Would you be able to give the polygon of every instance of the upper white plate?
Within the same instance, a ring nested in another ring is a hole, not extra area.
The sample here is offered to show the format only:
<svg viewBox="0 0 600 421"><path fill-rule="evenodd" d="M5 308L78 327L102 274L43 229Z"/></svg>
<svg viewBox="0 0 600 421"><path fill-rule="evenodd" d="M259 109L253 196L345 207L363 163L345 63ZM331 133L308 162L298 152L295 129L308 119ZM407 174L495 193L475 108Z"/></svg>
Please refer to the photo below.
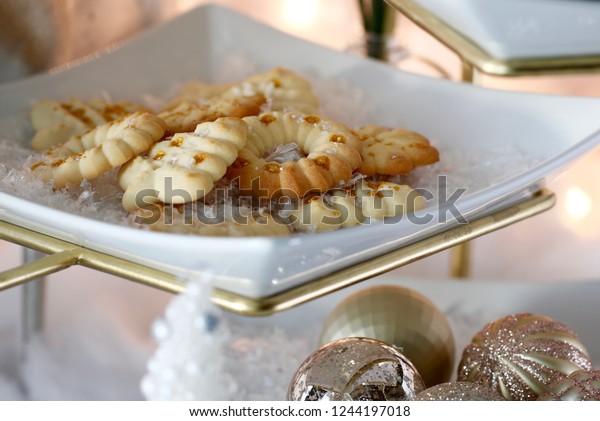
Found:
<svg viewBox="0 0 600 421"><path fill-rule="evenodd" d="M502 60L509 59L593 55L600 55L600 2L589 0L458 0L450 1L428 0L413 0L476 43L493 57Z"/></svg>
<svg viewBox="0 0 600 421"><path fill-rule="evenodd" d="M67 70L0 86L0 133L26 145L29 107L35 99L46 98L91 97L104 90L114 98L136 100L147 94L161 95L173 88L174 83L192 79L217 80L229 53L245 54L264 68L283 66L326 80L347 83L362 90L365 104L370 104L368 120L379 124L408 127L433 139L442 152L442 163L436 168L456 186L464 185L470 188L455 204L466 217L478 217L531 189L537 189L552 175L600 142L599 127L600 101L595 99L558 97L494 91L403 73L390 66L329 50L289 36L221 7L205 5L111 52ZM217 238L186 236L144 231L108 223L49 208L4 192L0 194L0 218L21 224L72 242L163 269L178 271L211 269L221 275L217 286L250 297L267 296L429 236L457 224L454 219L434 205L426 210L433 218L425 224L414 224L406 219L393 224L366 226L329 233L292 236L288 238Z"/></svg>

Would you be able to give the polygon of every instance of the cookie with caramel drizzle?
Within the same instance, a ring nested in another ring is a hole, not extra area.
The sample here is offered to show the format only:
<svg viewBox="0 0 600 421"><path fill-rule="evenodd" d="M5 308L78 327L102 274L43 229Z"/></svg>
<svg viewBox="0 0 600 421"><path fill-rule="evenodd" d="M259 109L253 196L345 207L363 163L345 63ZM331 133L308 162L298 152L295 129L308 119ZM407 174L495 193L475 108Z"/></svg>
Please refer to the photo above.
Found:
<svg viewBox="0 0 600 421"><path fill-rule="evenodd" d="M318 98L314 94L310 82L301 76L294 72L284 68L279 67L260 73L254 74L241 82L233 85L223 93L222 97L227 98L238 98L259 95L263 96L268 100L268 111L275 111L286 112L294 110L309 114L317 114L319 110Z"/></svg>
<svg viewBox="0 0 600 421"><path fill-rule="evenodd" d="M350 189L339 189L329 192L330 197L326 199L323 195L317 195L304 199L292 213L291 221L293 226L300 231L313 231L320 232L336 230L340 228L355 226L389 218L405 216L421 209L425 206L426 200L409 186L388 182L376 182L361 180Z"/></svg>
<svg viewBox="0 0 600 421"><path fill-rule="evenodd" d="M32 149L42 151L61 143L68 141L71 137L80 135L98 126L115 120L138 111L146 111L144 107L128 102L111 103L98 99L84 101L76 98L62 102L51 100L43 100L36 103L30 111L30 118L32 125L36 132L32 140Z"/></svg>
<svg viewBox="0 0 600 421"><path fill-rule="evenodd" d="M291 112L287 113L271 112L243 119L249 127L248 144L240 151L239 156L228 170L228 179L239 179L239 188L257 197L269 198L279 196L302 197L311 192L324 192L335 186L343 184L351 178L353 172L361 163L361 142L345 125L313 115L306 115L299 112ZM281 163L273 161L267 162L263 157L279 145L296 143L305 156L296 161L288 161Z"/></svg>
<svg viewBox="0 0 600 421"><path fill-rule="evenodd" d="M223 98L219 96L211 98L202 103L185 101L173 107L167 109L158 114L166 123L166 135L172 135L176 133L192 132L196 129L197 125L206 122L211 122L224 117L235 117L240 118L259 114L262 106L266 100L264 96L260 95L254 95L252 96L233 98Z"/></svg>
<svg viewBox="0 0 600 421"><path fill-rule="evenodd" d="M121 165L150 148L157 141L163 137L165 128L164 122L154 114L138 112L99 126L80 136L74 136L66 142L49 149L46 154L47 160L33 165L32 170L39 172L44 179L51 180L56 188L60 188L79 184L83 180L89 180L95 178L111 169Z"/></svg>
<svg viewBox="0 0 600 421"><path fill-rule="evenodd" d="M371 176L376 174L387 175L403 175L409 173L414 167L432 164L439 160L439 153L436 148L431 145L428 139L417 133L400 128L392 129L376 125L367 125L355 131L359 137L363 141L362 160L359 170L364 175Z"/></svg>
<svg viewBox="0 0 600 421"><path fill-rule="evenodd" d="M125 191L122 202L124 208L130 211L157 203L181 204L194 201L208 194L214 187L215 182L224 176L228 168L238 156L238 151L245 146L247 140L248 126L240 118L228 117L199 124L193 133L177 133L170 139L156 143L145 157L137 157L121 167L118 179L120 185Z"/></svg>
<svg viewBox="0 0 600 421"><path fill-rule="evenodd" d="M270 215L256 215L248 214L245 219L239 216L234 220L226 219L215 223L205 222L197 218L192 206L190 210L181 205L168 206L161 204L157 204L149 208L139 209L130 214L134 225L141 228L147 228L153 231L182 234L223 237L227 236L238 237L251 237L262 236L269 237L290 235L290 231L287 225L275 219ZM189 214L185 213L189 210Z"/></svg>

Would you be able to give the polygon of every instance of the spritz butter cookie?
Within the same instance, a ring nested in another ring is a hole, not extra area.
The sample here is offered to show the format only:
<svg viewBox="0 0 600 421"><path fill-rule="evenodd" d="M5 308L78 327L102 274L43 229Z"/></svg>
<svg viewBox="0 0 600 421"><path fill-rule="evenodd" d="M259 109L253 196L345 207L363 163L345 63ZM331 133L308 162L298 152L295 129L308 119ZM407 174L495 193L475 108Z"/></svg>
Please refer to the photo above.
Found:
<svg viewBox="0 0 600 421"><path fill-rule="evenodd" d="M312 90L310 82L292 71L282 68L275 68L268 71L256 74L249 77L240 83L234 85L223 93L223 97L228 98L237 98L256 95L262 95L267 99L269 111L280 111L284 112L296 110L308 114L317 114L319 109L319 104L317 99Z"/></svg>
<svg viewBox="0 0 600 421"><path fill-rule="evenodd" d="M251 192L254 196L269 197L283 195L293 197L302 197L309 192L324 192L349 180L353 172L361 163L361 141L344 125L313 115L307 115L297 112L282 113L272 112L243 119L249 127L248 142L228 171L228 178L239 179L240 190ZM289 161L281 163L273 161L267 162L263 157L278 146L295 142L305 156L296 161Z"/></svg>
<svg viewBox="0 0 600 421"><path fill-rule="evenodd" d="M59 102L52 100L43 100L36 103L30 111L30 118L32 125L36 132L32 140L32 149L39 151L43 151L55 145L65 142L73 136L80 135L100 125L139 111L145 111L144 107L128 102L111 103L98 99L86 101L74 98L67 101Z"/></svg>
<svg viewBox="0 0 600 421"><path fill-rule="evenodd" d="M158 114L166 122L166 135L172 135L176 133L193 132L198 124L205 122L211 122L224 117L242 117L255 115L259 114L262 106L266 100L263 95L256 95L247 97L233 98L228 98L214 97L202 103L194 102L183 102Z"/></svg>
<svg viewBox="0 0 600 421"><path fill-rule="evenodd" d="M439 160L439 154L436 148L430 145L429 140L417 133L402 129L391 129L375 125L368 125L355 131L363 141L362 157L363 159L359 171L363 174L370 176L377 174L386 175L400 175L407 174L416 166L433 164Z"/></svg>
<svg viewBox="0 0 600 421"><path fill-rule="evenodd" d="M122 203L125 209L130 211L158 202L176 204L191 202L203 197L213 189L215 182L224 176L228 168L238 156L238 151L245 146L247 140L248 126L240 118L226 117L215 121L199 124L193 133L177 133L172 138L155 144L146 157L137 157L122 167L119 174L119 184L125 191Z"/></svg>
<svg viewBox="0 0 600 421"><path fill-rule="evenodd" d="M44 179L51 179L55 187L60 188L78 184L83 180L90 180L106 172L112 168L117 167L150 148L155 142L163 137L165 126L163 121L154 114L138 112L115 121L101 125L80 136L76 136L64 143L49 149L46 156L50 159L46 162L40 162L32 166L33 170L40 171Z"/></svg>

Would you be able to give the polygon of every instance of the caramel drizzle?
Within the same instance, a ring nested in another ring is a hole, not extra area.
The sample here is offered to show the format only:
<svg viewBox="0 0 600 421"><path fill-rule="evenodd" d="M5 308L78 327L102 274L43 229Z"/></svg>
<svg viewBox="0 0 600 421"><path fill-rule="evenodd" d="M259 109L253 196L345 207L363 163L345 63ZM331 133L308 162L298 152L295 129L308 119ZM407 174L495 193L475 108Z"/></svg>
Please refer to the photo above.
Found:
<svg viewBox="0 0 600 421"><path fill-rule="evenodd" d="M347 140L346 137L340 134L333 134L330 138L330 142L345 144Z"/></svg>
<svg viewBox="0 0 600 421"><path fill-rule="evenodd" d="M200 153L202 154L197 154L193 157L195 161L196 164L199 164L203 162L206 158L208 154L206 153Z"/></svg>
<svg viewBox="0 0 600 421"><path fill-rule="evenodd" d="M275 174L280 173L282 169L280 165L280 164L272 162L268 163L264 166L264 167L267 172Z"/></svg>
<svg viewBox="0 0 600 421"><path fill-rule="evenodd" d="M94 122L86 115L84 110L83 109L75 108L69 104L61 104L61 107L70 114L81 121L88 126L94 126Z"/></svg>
<svg viewBox="0 0 600 421"><path fill-rule="evenodd" d="M316 158L315 157L314 161L317 165L327 170L329 170L329 168L330 162L328 157L326 156L320 156Z"/></svg>
<svg viewBox="0 0 600 421"><path fill-rule="evenodd" d="M310 124L317 124L321 122L321 120L319 116L313 115L309 115L304 117L304 121L305 121Z"/></svg>
<svg viewBox="0 0 600 421"><path fill-rule="evenodd" d="M259 117L259 121L263 124L267 126L277 120L276 117L270 114L265 114Z"/></svg>
<svg viewBox="0 0 600 421"><path fill-rule="evenodd" d="M123 107L117 104L106 104L105 106L102 114L105 119L105 120L110 121L115 119L115 117L119 117L128 114L127 110Z"/></svg>
<svg viewBox="0 0 600 421"><path fill-rule="evenodd" d="M178 136L178 137L174 139L170 142L170 146L176 147L180 147L183 143L184 142L184 138L182 136Z"/></svg>

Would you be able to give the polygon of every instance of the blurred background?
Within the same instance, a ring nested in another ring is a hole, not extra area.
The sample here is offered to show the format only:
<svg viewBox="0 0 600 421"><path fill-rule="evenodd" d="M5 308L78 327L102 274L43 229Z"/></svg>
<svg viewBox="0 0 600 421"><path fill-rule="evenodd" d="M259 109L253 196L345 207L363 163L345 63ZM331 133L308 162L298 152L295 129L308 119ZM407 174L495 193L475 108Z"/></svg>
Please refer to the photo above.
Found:
<svg viewBox="0 0 600 421"><path fill-rule="evenodd" d="M140 399L138 383L155 345L149 333L151 322L163 313L172 296L82 268L73 268L50 277L48 292L47 329L54 333L45 339L55 347L36 361L46 361L28 370L37 370L36 382L28 385L28 396L18 387L19 367L18 331L20 306L18 289L0 293L0 399L21 399L26 396L39 399L82 398L95 399ZM600 188L597 181L600 169L600 150L596 150L573 166L548 187L557 194L557 206L545 213L472 242L471 276L465 282L514 284L549 282L559 283L600 281ZM77 60L90 58L157 26L207 1L196 0L1 0L0 5L0 83L10 83L43 72L60 70ZM227 6L293 35L351 54L361 54L362 50L356 47L364 38L364 28L357 2L352 0L222 0L211 2ZM460 61L451 51L400 15L395 15L396 22L392 35L396 47L405 50L392 65L402 70L459 81L461 70ZM479 83L490 88L565 95L600 97L600 74L546 77L502 78L483 76ZM450 255L444 252L397 270L387 276L410 280L460 282L448 280ZM22 260L20 247L0 241L0 270L16 266Z"/></svg>

